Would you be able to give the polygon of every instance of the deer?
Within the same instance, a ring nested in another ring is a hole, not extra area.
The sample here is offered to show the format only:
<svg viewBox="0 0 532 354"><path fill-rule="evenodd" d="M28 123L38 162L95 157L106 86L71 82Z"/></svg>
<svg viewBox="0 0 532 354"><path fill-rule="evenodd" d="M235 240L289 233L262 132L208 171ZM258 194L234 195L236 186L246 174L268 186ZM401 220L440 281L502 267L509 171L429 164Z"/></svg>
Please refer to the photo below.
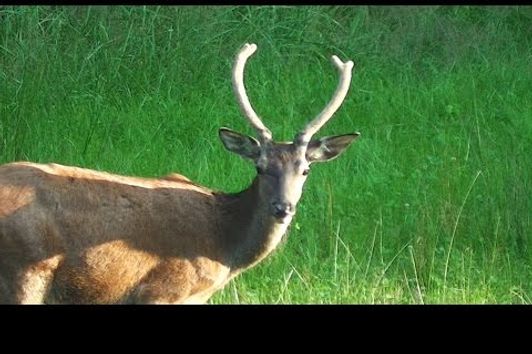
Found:
<svg viewBox="0 0 532 354"><path fill-rule="evenodd" d="M337 157L359 136L359 132L316 139L312 138L340 107L349 90L354 62L343 62L333 54L332 61L339 74L339 82L331 100L322 111L288 142L276 142L251 105L244 84L244 71L247 60L257 50L257 45L246 43L237 54L232 71L232 86L242 113L257 134L257 139L223 127L219 129L219 138L226 149L253 163L257 172L249 187L238 193L225 193L202 186L179 174L174 173L158 179L122 176L99 171L51 163L11 162L0 166L0 303L29 304L203 304L236 276L258 264L276 249L284 237L295 214L311 164L329 161Z"/></svg>

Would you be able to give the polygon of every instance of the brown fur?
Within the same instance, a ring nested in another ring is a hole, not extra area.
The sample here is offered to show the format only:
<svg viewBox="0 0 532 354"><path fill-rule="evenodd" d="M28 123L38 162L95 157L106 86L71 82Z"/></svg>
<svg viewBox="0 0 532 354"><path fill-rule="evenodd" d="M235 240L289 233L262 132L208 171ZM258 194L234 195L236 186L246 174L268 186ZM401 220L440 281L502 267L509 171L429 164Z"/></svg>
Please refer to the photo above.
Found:
<svg viewBox="0 0 532 354"><path fill-rule="evenodd" d="M235 196L224 195L194 184L184 177L175 174L160 180L118 176L95 171L52 164L44 165L23 162L0 166L0 287L0 303L182 303L194 301L203 302L234 276L266 255L265 240L242 242L252 232L267 238L267 233L249 227L251 216L249 203L253 201L254 188ZM232 215L244 217L241 222L226 221ZM243 244L247 245L241 256L235 256L236 251Z"/></svg>

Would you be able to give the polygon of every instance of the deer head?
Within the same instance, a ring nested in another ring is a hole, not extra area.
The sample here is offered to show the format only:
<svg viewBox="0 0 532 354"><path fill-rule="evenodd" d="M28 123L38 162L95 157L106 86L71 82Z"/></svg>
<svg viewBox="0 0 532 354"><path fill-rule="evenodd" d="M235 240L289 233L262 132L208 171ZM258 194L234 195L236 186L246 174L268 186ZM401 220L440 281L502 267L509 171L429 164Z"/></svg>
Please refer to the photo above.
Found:
<svg viewBox="0 0 532 354"><path fill-rule="evenodd" d="M331 100L321 113L296 134L292 142L277 142L273 141L271 132L263 123L252 107L246 92L243 79L244 70L247 59L257 50L256 44L245 44L238 54L236 58L233 70L232 83L238 102L243 114L257 133L258 139L224 128L219 129L219 136L226 149L252 161L256 165L259 194L259 198L264 202L264 206L268 213L279 223L289 223L294 214L312 163L329 161L337 157L359 136L358 132L343 135L323 137L319 139L311 139L326 122L330 119L340 106L345 98L349 89L352 74L353 62L349 61L344 63L336 56L332 56L332 61L339 73L340 78L338 86Z"/></svg>

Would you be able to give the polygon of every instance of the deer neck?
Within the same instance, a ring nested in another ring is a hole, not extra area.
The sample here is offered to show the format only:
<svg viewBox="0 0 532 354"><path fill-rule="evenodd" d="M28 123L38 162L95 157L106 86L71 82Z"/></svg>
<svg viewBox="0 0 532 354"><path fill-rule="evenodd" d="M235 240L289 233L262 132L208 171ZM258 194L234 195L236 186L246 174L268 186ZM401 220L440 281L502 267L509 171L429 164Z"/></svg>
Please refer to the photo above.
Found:
<svg viewBox="0 0 532 354"><path fill-rule="evenodd" d="M260 179L256 177L249 188L239 193L232 195L225 195L225 202L222 208L225 222L224 233L228 238L226 245L227 249L226 251L228 260L231 268L231 272L236 274L248 268L252 267L269 255L279 244L286 232L291 221L292 220L288 220L284 223L279 223L270 215L268 200L261 200L259 191L260 187Z"/></svg>

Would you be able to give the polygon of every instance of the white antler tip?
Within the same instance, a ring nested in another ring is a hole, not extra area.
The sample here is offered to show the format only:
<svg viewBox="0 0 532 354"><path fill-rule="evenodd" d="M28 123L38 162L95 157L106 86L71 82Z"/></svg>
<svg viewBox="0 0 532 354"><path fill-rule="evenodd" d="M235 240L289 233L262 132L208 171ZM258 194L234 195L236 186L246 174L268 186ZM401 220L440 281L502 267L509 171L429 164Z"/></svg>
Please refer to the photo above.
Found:
<svg viewBox="0 0 532 354"><path fill-rule="evenodd" d="M354 65L353 61L342 62L336 55L335 55L332 56L332 61L335 66L340 69L342 69L347 68L345 69L351 70L352 69Z"/></svg>
<svg viewBox="0 0 532 354"><path fill-rule="evenodd" d="M243 53L247 56L249 56L253 54L257 49L257 45L253 43L246 43L241 50L241 53Z"/></svg>

